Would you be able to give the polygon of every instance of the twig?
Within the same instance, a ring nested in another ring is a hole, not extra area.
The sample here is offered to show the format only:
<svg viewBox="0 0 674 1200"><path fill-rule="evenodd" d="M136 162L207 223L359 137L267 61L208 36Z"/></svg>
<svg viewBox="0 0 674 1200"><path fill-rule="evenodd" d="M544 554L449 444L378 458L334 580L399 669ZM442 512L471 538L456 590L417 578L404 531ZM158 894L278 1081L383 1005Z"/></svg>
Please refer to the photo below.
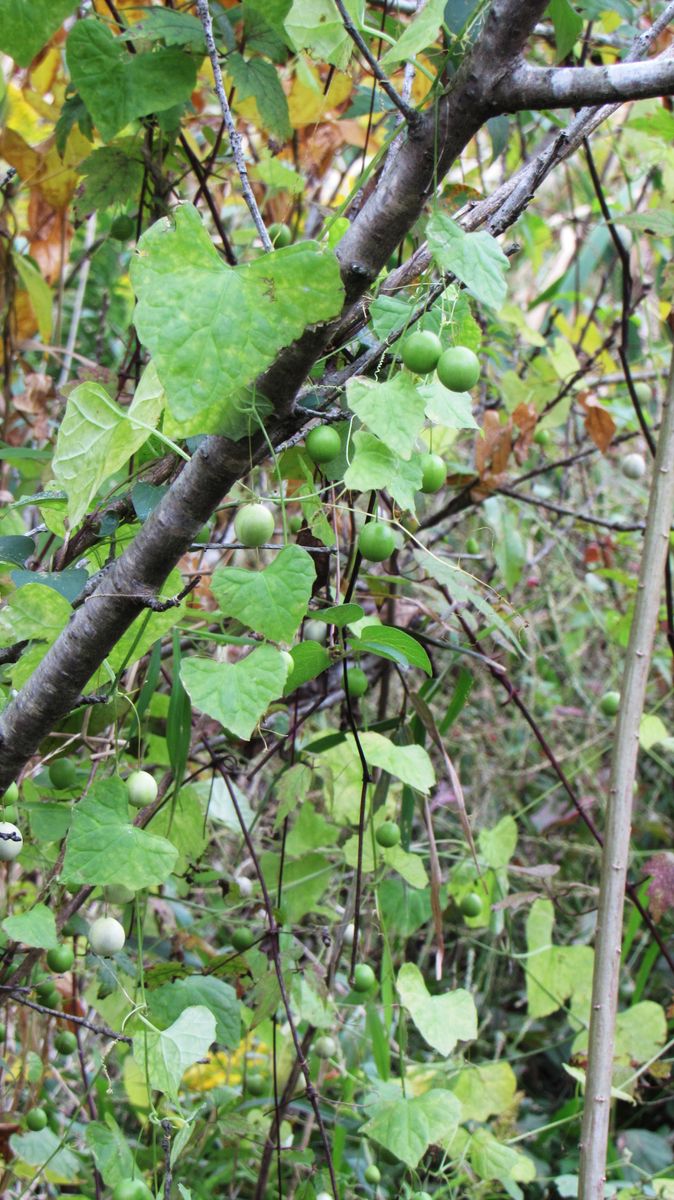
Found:
<svg viewBox="0 0 674 1200"><path fill-rule="evenodd" d="M418 124L421 118L420 114L405 101L397 92L355 26L342 0L334 0L343 22L345 29L368 64L375 78L379 83L382 89L410 126Z"/></svg>
<svg viewBox="0 0 674 1200"><path fill-rule="evenodd" d="M614 521L575 511L566 507L538 497L521 493L513 489L505 487L500 487L494 490L499 494L505 495L517 501L543 508L558 515L570 517L577 521L621 532L643 532L645 527L643 522L634 523Z"/></svg>
<svg viewBox="0 0 674 1200"><path fill-rule="evenodd" d="M103 1037L128 1044L132 1044L132 1039L128 1036L116 1033L106 1026L99 1026L85 1018L57 1009L53 1009L28 999L23 993L24 989L9 985L0 985L0 991L9 993L11 997L16 1003L29 1008L49 1017L55 1018L63 1022L72 1022L85 1028Z"/></svg>
<svg viewBox="0 0 674 1200"><path fill-rule="evenodd" d="M206 44L214 75L215 87L223 118L228 134L244 197L265 250L269 252L274 249L260 212L250 184L240 135L237 129L225 91L213 30L212 20L209 9L208 0L196 0L197 11L203 27Z"/></svg>
<svg viewBox="0 0 674 1200"><path fill-rule="evenodd" d="M171 1123L169 1119L164 1118L161 1122L162 1134L161 1144L164 1155L164 1181L163 1186L164 1200L170 1200L172 1181L171 1156Z"/></svg>

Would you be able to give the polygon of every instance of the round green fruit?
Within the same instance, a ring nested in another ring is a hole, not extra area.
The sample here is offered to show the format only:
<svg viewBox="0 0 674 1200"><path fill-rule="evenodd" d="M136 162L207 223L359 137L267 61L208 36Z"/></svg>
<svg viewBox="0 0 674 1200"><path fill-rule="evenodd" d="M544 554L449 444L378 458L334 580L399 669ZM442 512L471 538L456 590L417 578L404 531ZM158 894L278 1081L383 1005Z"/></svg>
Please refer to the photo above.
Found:
<svg viewBox="0 0 674 1200"><path fill-rule="evenodd" d="M466 553L473 555L480 553L480 546L478 540L474 537L469 537L466 542Z"/></svg>
<svg viewBox="0 0 674 1200"><path fill-rule="evenodd" d="M336 429L330 426L317 426L310 431L306 439L306 450L313 462L318 465L326 464L336 457L341 448L341 439Z"/></svg>
<svg viewBox="0 0 674 1200"><path fill-rule="evenodd" d="M0 861L12 861L20 854L23 847L23 837L17 826L13 823L9 821L0 821Z"/></svg>
<svg viewBox="0 0 674 1200"><path fill-rule="evenodd" d="M75 957L73 950L69 945L61 944L47 951L46 960L49 967L53 972L60 974L67 972L73 967Z"/></svg>
<svg viewBox="0 0 674 1200"><path fill-rule="evenodd" d="M18 817L18 810L16 804L7 804L2 811L2 816L6 822L15 824Z"/></svg>
<svg viewBox="0 0 674 1200"><path fill-rule="evenodd" d="M112 222L110 228L110 236L116 240L123 242L130 240L134 235L136 227L134 219L128 215L123 214L116 217Z"/></svg>
<svg viewBox="0 0 674 1200"><path fill-rule="evenodd" d="M478 893L472 892L465 895L460 902L460 908L463 915L470 918L478 917L481 913L483 908L483 903L482 899Z"/></svg>
<svg viewBox="0 0 674 1200"><path fill-rule="evenodd" d="M9 786L4 793L3 802L4 806L16 804L19 797L19 791L17 783L14 781Z"/></svg>
<svg viewBox="0 0 674 1200"><path fill-rule="evenodd" d="M347 672L347 690L348 694L351 699L357 699L363 696L368 689L369 685L369 680L364 670L359 667L352 667Z"/></svg>
<svg viewBox="0 0 674 1200"><path fill-rule="evenodd" d="M439 455L432 453L423 454L422 461L422 478L421 491L426 494L433 494L437 492L445 485L447 473L445 463Z"/></svg>
<svg viewBox="0 0 674 1200"><path fill-rule="evenodd" d="M325 1035L318 1038L315 1043L313 1048L318 1057L324 1060L334 1057L337 1051L337 1044L334 1038L328 1035Z"/></svg>
<svg viewBox="0 0 674 1200"><path fill-rule="evenodd" d="M378 1167L374 1164L370 1164L364 1171L364 1176L365 1182L371 1185L376 1186L381 1182L381 1173Z"/></svg>
<svg viewBox="0 0 674 1200"><path fill-rule="evenodd" d="M375 835L376 842L383 848L392 848L399 844L401 835L399 825L394 821L384 821L377 829Z"/></svg>
<svg viewBox="0 0 674 1200"><path fill-rule="evenodd" d="M152 1193L145 1183L139 1179L127 1179L117 1183L112 1194L112 1200L153 1200Z"/></svg>
<svg viewBox="0 0 674 1200"><path fill-rule="evenodd" d="M96 954L103 957L112 956L122 950L126 940L126 935L122 924L113 917L100 917L92 923L89 930L88 939L91 950Z"/></svg>
<svg viewBox="0 0 674 1200"><path fill-rule="evenodd" d="M201 545L208 544L211 539L211 531L209 525L204 525L197 533L194 538L194 543Z"/></svg>
<svg viewBox="0 0 674 1200"><path fill-rule="evenodd" d="M243 506L238 511L234 523L235 536L245 547L256 548L268 542L275 530L275 520L271 509L261 504L254 503Z"/></svg>
<svg viewBox="0 0 674 1200"><path fill-rule="evenodd" d="M469 348L461 346L457 346L447 349L441 356L437 364L437 374L442 384L450 390L456 392L465 392L474 387L480 377L480 367L478 358Z"/></svg>
<svg viewBox="0 0 674 1200"><path fill-rule="evenodd" d="M46 976L35 984L35 989L37 997L41 1000L45 1000L55 989L53 980L50 976Z"/></svg>
<svg viewBox="0 0 674 1200"><path fill-rule="evenodd" d="M29 1130L37 1132L43 1130L46 1126L48 1122L47 1114L44 1109L38 1107L30 1110L26 1115L26 1124Z"/></svg>
<svg viewBox="0 0 674 1200"><path fill-rule="evenodd" d="M389 558L395 547L395 539L392 531L386 524L376 521L370 521L361 528L358 540L358 549L365 560L375 562L381 562Z"/></svg>
<svg viewBox="0 0 674 1200"><path fill-rule="evenodd" d="M126 780L128 799L132 806L142 808L153 803L158 793L158 787L156 781L150 773L143 770L139 770L131 773Z"/></svg>
<svg viewBox="0 0 674 1200"><path fill-rule="evenodd" d="M50 763L49 768L49 774L50 780L54 788L58 790L72 789L77 784L77 771L74 762L68 758L59 758Z"/></svg>
<svg viewBox="0 0 674 1200"><path fill-rule="evenodd" d="M625 456L622 461L621 466L622 474L627 478L636 480L642 478L646 472L646 463L644 457L638 453L632 453Z"/></svg>
<svg viewBox="0 0 674 1200"><path fill-rule="evenodd" d="M653 398L652 390L648 383L644 381L639 381L634 384L634 390L640 404L644 405L649 403Z"/></svg>
<svg viewBox="0 0 674 1200"><path fill-rule="evenodd" d="M295 535L299 533L304 524L304 520L302 516L298 514L294 514L288 521L288 526L289 532Z"/></svg>
<svg viewBox="0 0 674 1200"><path fill-rule="evenodd" d="M600 699L599 705L600 711L607 716L615 716L618 712L620 704L620 693L617 691L606 691Z"/></svg>
<svg viewBox="0 0 674 1200"><path fill-rule="evenodd" d="M240 927L232 932L231 940L233 947L239 952L245 952L251 948L255 940L253 933L245 927Z"/></svg>
<svg viewBox="0 0 674 1200"><path fill-rule="evenodd" d="M286 669L286 679L288 679L294 670L295 666L295 661L291 653L281 649L280 654Z"/></svg>
<svg viewBox="0 0 674 1200"><path fill-rule="evenodd" d="M360 963L356 965L354 972L353 988L356 992L363 993L371 991L375 985L376 981L376 977L372 968L366 963Z"/></svg>
<svg viewBox="0 0 674 1200"><path fill-rule="evenodd" d="M407 337L403 343L401 354L404 365L411 371L417 374L424 375L434 370L442 353L442 345L436 334L430 331L416 331Z"/></svg>
<svg viewBox="0 0 674 1200"><path fill-rule="evenodd" d="M551 440L551 432L546 428L539 428L535 431L533 439L535 443L541 446L547 446Z"/></svg>
<svg viewBox="0 0 674 1200"><path fill-rule="evenodd" d="M284 248L290 245L292 241L292 234L289 226L285 223L275 222L270 226L268 231L270 239L275 249Z"/></svg>
<svg viewBox="0 0 674 1200"><path fill-rule="evenodd" d="M56 987L53 987L51 991L46 993L42 999L44 1006L53 1010L58 1009L61 1001L61 995Z"/></svg>
<svg viewBox="0 0 674 1200"><path fill-rule="evenodd" d="M65 1030L58 1033L54 1039L54 1046L58 1053L63 1056L67 1056L73 1053L77 1047L77 1040L75 1034L70 1031Z"/></svg>
<svg viewBox="0 0 674 1200"><path fill-rule="evenodd" d="M303 634L304 640L314 641L323 645L327 640L328 632L326 623L318 620L305 620L303 628Z"/></svg>
<svg viewBox="0 0 674 1200"><path fill-rule="evenodd" d="M250 1073L246 1079L246 1090L251 1096L259 1097L265 1094L267 1090L267 1085L263 1076L258 1073Z"/></svg>

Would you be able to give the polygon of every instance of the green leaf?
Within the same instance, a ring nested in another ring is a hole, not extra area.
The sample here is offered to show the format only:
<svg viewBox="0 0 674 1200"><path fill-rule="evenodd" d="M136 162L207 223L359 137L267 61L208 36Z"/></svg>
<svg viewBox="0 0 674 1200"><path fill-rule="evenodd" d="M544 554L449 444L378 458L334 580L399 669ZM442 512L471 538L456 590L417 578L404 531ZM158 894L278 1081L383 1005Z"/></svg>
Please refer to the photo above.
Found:
<svg viewBox="0 0 674 1200"><path fill-rule="evenodd" d="M10 938L27 946L49 949L56 947L58 943L54 914L45 904L39 903L30 910L24 913L6 918L2 923L2 928Z"/></svg>
<svg viewBox="0 0 674 1200"><path fill-rule="evenodd" d="M360 1132L381 1145L411 1169L415 1168L431 1144L439 1144L450 1141L456 1130L461 1115L460 1106L456 1098L449 1090L432 1089L418 1097L381 1100L374 1106L370 1120L360 1127Z"/></svg>
<svg viewBox="0 0 674 1200"><path fill-rule="evenodd" d="M169 1028L161 1031L149 1026L144 1027L133 1037L133 1057L143 1071L151 1089L165 1093L170 1099L177 1100L180 1083L187 1068L203 1057L215 1039L216 1020L212 1013L202 1005L187 1007Z"/></svg>
<svg viewBox="0 0 674 1200"><path fill-rule="evenodd" d="M334 875L334 863L320 853L303 853L301 858L294 861L285 861L283 867L283 904L288 921L293 924L299 923L307 913L312 912L331 883ZM261 856L261 866L268 887L275 893L278 886L279 870L281 864L280 855L268 853Z"/></svg>
<svg viewBox="0 0 674 1200"><path fill-rule="evenodd" d="M419 392L424 400L426 417L431 421L450 429L460 429L479 428L473 416L472 407L472 399L469 393L450 392L435 376L432 380L419 386Z"/></svg>
<svg viewBox="0 0 674 1200"><path fill-rule="evenodd" d="M559 63L568 56L583 29L583 19L574 9L569 0L550 0L546 12L554 25L556 44L556 58Z"/></svg>
<svg viewBox="0 0 674 1200"><path fill-rule="evenodd" d="M344 476L344 484L347 489L361 492L373 489L387 489L402 508L414 511L415 494L421 487L422 477L421 457L415 456L408 463L392 451L374 434L362 430L354 433L352 440L353 458Z"/></svg>
<svg viewBox="0 0 674 1200"><path fill-rule="evenodd" d="M233 1051L238 1047L241 1037L241 1021L240 1006L234 988L228 983L213 976L192 976L166 984L150 993L148 997L150 1020L160 1028L170 1025L188 1008L195 1006L203 1006L211 1012L215 1020L214 1040L227 1049Z"/></svg>
<svg viewBox="0 0 674 1200"><path fill-rule="evenodd" d="M190 696L194 706L216 720L238 737L248 740L271 702L282 695L286 681L286 667L278 651L269 646L261 646L236 663L219 663L203 658L194 658L181 662L181 673L184 685Z"/></svg>
<svg viewBox="0 0 674 1200"><path fill-rule="evenodd" d="M470 575L446 559L426 551L415 551L414 556L421 567L434 579L448 588L454 602L463 603L470 602L484 616L487 623L501 634L517 652L521 654L521 649L515 634L493 606L486 600L477 583Z"/></svg>
<svg viewBox="0 0 674 1200"><path fill-rule="evenodd" d="M128 199L139 195L143 176L143 164L135 141L130 140L126 142L120 141L111 146L100 147L92 152L79 167L79 171L85 176L81 195L77 196L75 205L77 214L82 217L93 211L100 211L117 204L126 204Z"/></svg>
<svg viewBox="0 0 674 1200"><path fill-rule="evenodd" d="M506 867L512 858L516 848L518 838L516 821L512 816L506 815L491 829L482 829L479 835L478 840L481 855L486 865L494 869Z"/></svg>
<svg viewBox="0 0 674 1200"><path fill-rule="evenodd" d="M555 946L552 941L554 914L552 902L539 898L532 906L526 923L527 955L524 964L526 975L528 1011L532 1018L542 1017L556 1011L571 997L572 1008L580 1011L583 1019L587 1020L586 1004L590 991L594 955L591 947L579 945L571 946Z"/></svg>
<svg viewBox="0 0 674 1200"><path fill-rule="evenodd" d="M62 631L72 615L71 606L65 598L52 588L39 583L28 583L9 595L6 608L0 613L0 644L10 644L17 640L36 640L43 641L50 645Z"/></svg>
<svg viewBox="0 0 674 1200"><path fill-rule="evenodd" d="M19 567L23 567L27 559L35 553L35 544L31 537L24 536L1 536L0 541L0 563L13 564Z"/></svg>
<svg viewBox="0 0 674 1200"><path fill-rule="evenodd" d="M486 499L483 505L487 520L494 532L493 553L507 590L512 591L520 579L526 562L526 549L519 525L518 516L507 508L500 497L493 496Z"/></svg>
<svg viewBox="0 0 674 1200"><path fill-rule="evenodd" d="M123 884L133 891L153 886L167 879L176 864L178 852L170 842L133 826L129 821L127 792L124 784L119 778L113 777L96 783L74 808L71 828L67 837L65 858L61 874L63 880L72 883L102 885Z"/></svg>
<svg viewBox="0 0 674 1200"><path fill-rule="evenodd" d="M419 14L412 20L394 46L389 49L381 61L385 69L398 63L410 60L437 40L443 22L446 0L428 0L428 2Z"/></svg>
<svg viewBox="0 0 674 1200"><path fill-rule="evenodd" d="M131 28L129 36L152 40L161 40L168 46L182 46L204 53L206 48L202 25L198 18L188 13L153 7Z"/></svg>
<svg viewBox="0 0 674 1200"><path fill-rule="evenodd" d="M298 545L289 545L279 552L272 562L262 569L251 570L233 567L222 568L214 573L212 584L213 592L223 615L235 617L245 625L273 641L291 642L306 613L316 575L313 557Z"/></svg>
<svg viewBox="0 0 674 1200"><path fill-rule="evenodd" d="M469 1145L469 1152L471 1164L479 1177L485 1180L499 1180L511 1195L522 1193L518 1190L515 1194L509 1187L513 1181L530 1182L536 1180L536 1168L532 1159L516 1150L498 1141L491 1132L485 1129L476 1129L472 1136Z"/></svg>
<svg viewBox="0 0 674 1200"><path fill-rule="evenodd" d="M292 127L290 122L287 99L282 87L278 73L272 63L258 57L246 61L237 51L227 57L227 70L237 91L237 98L242 101L254 96L263 127L276 137L284 141L292 136Z"/></svg>
<svg viewBox="0 0 674 1200"><path fill-rule="evenodd" d="M77 6L77 0L0 0L0 50L12 57L19 66L26 67L60 27L64 20Z"/></svg>
<svg viewBox="0 0 674 1200"><path fill-rule="evenodd" d="M129 1147L127 1137L121 1130L110 1113L105 1113L105 1124L101 1121L91 1121L87 1123L84 1131L87 1144L92 1152L95 1164L107 1187L112 1189L123 1180L134 1176L134 1159Z"/></svg>
<svg viewBox="0 0 674 1200"><path fill-rule="evenodd" d="M359 739L368 764L386 771L415 790L425 794L431 789L435 782L435 773L428 753L419 745L396 746L391 740L376 732L360 733Z"/></svg>
<svg viewBox="0 0 674 1200"><path fill-rule="evenodd" d="M424 863L420 855L411 853L405 850L399 844L392 848L383 850L382 855L387 866L397 871L406 882L415 889L424 889L428 884L428 877Z"/></svg>
<svg viewBox="0 0 674 1200"><path fill-rule="evenodd" d="M289 695L304 683L317 677L330 667L331 663L330 655L325 647L319 643L308 640L293 647L291 651L294 663L294 669L288 676L283 692L284 696Z"/></svg>
<svg viewBox="0 0 674 1200"><path fill-rule="evenodd" d="M510 1064L502 1060L473 1066L468 1066L452 1079L452 1090L460 1101L463 1121L470 1120L484 1122L493 1114L501 1114L509 1110L514 1103L517 1087L516 1077Z"/></svg>
<svg viewBox="0 0 674 1200"><path fill-rule="evenodd" d="M343 71L350 61L354 44L345 28L340 14L332 0L295 0L284 22L284 27L295 51L308 50L312 57L331 64ZM357 26L362 22L363 0L345 0L345 6Z"/></svg>
<svg viewBox="0 0 674 1200"><path fill-rule="evenodd" d="M71 1184L81 1177L82 1164L80 1158L63 1143L63 1135L55 1133L47 1127L40 1131L10 1136L9 1143L14 1155L29 1166L36 1169L35 1179L44 1166L44 1175L49 1182Z"/></svg>
<svg viewBox="0 0 674 1200"><path fill-rule="evenodd" d="M640 232L649 232L666 237L674 236L674 213L666 209L650 209L644 212L616 215L616 220L619 224ZM654 115L650 114L648 119L649 123Z"/></svg>
<svg viewBox="0 0 674 1200"><path fill-rule="evenodd" d="M88 381L75 388L69 396L65 415L60 427L52 466L55 476L68 495L68 514L72 527L81 520L105 480L124 465L146 440L159 419L163 405L163 390L151 363L144 372L131 405L127 410L119 407L100 384Z"/></svg>
<svg viewBox="0 0 674 1200"><path fill-rule="evenodd" d="M174 213L174 224L166 217L154 224L140 239L138 256L131 265L131 278L138 297L135 320L138 334L153 356L174 419L183 435L213 432L239 439L250 426L250 399L245 389L274 361L280 349L297 339L308 325L336 315L342 308L343 287L335 254L314 242L305 242L268 254L238 268L227 267L217 252L195 208L184 204Z"/></svg>
<svg viewBox="0 0 674 1200"><path fill-rule="evenodd" d="M360 605L353 603L346 603L330 607L311 614L312 619L322 621L328 624L332 624L340 628L344 627L362 619L365 614Z"/></svg>
<svg viewBox="0 0 674 1200"><path fill-rule="evenodd" d="M430 995L419 968L414 963L404 963L398 974L396 985L401 1002L408 1011L416 1027L426 1042L434 1049L446 1056L451 1054L459 1040L466 1041L474 1039L477 1035L477 1015L473 998L467 990L459 989L439 995Z"/></svg>
<svg viewBox="0 0 674 1200"><path fill-rule="evenodd" d="M425 418L425 403L410 376L400 372L387 381L382 383L363 378L355 378L348 381L346 391L348 406L359 418L393 453L398 455L404 460L409 460Z"/></svg>
<svg viewBox="0 0 674 1200"><path fill-rule="evenodd" d="M477 300L489 307L498 309L505 300L507 289L504 273L509 268L509 263L495 238L485 231L465 233L458 224L445 214L436 209L429 219L426 232L429 248L436 264L443 271L451 271L466 287Z"/></svg>
<svg viewBox="0 0 674 1200"><path fill-rule="evenodd" d="M198 861L208 843L208 833L203 818L203 810L199 793L191 786L181 788L170 804L163 806L152 818L146 827L148 832L165 838L174 845L179 852L179 858L175 868L176 873L183 873L188 869L189 865ZM181 682L177 673L174 678Z"/></svg>
<svg viewBox="0 0 674 1200"><path fill-rule="evenodd" d="M354 646L366 652L376 654L405 666L418 667L428 675L432 676L432 666L427 653L419 641L404 631L394 627L382 625L371 625L363 628L359 640L354 639Z"/></svg>
<svg viewBox="0 0 674 1200"><path fill-rule="evenodd" d="M76 22L69 35L66 47L66 58L71 77L104 141L110 141L117 132L136 118L165 110L188 101L196 83L196 61L181 50L160 48L148 53L129 54L123 40L114 37L105 24L92 18Z"/></svg>
<svg viewBox="0 0 674 1200"><path fill-rule="evenodd" d="M51 288L38 269L30 260L14 252L12 259L18 275L26 291L38 325L38 330L41 338L46 342L50 341L52 329L52 312L53 300Z"/></svg>

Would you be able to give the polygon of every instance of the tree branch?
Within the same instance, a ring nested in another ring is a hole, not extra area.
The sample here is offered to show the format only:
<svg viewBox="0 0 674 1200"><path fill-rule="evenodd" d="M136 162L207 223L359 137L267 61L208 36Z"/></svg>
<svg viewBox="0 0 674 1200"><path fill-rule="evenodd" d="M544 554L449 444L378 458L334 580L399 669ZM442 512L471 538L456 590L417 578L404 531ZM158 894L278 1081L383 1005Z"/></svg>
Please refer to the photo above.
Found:
<svg viewBox="0 0 674 1200"><path fill-rule="evenodd" d="M668 95L674 91L674 58L668 53L657 59L643 63L624 62L608 66L581 68L540 68L521 63L509 77L501 82L492 95L494 110L499 113L514 112L532 109L550 109L623 102Z"/></svg>

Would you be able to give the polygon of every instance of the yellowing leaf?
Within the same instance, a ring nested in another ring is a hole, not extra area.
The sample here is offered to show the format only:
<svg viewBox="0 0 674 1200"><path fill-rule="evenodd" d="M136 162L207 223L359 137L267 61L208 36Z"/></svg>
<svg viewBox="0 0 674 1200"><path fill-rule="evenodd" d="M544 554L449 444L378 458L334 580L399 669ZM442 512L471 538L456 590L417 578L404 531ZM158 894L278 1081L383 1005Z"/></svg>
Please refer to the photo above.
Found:
<svg viewBox="0 0 674 1200"><path fill-rule="evenodd" d="M354 83L349 76L336 70L326 94L323 93L323 87L318 70L300 57L288 98L289 114L291 123L296 129L322 121L336 107L341 104L350 96Z"/></svg>

